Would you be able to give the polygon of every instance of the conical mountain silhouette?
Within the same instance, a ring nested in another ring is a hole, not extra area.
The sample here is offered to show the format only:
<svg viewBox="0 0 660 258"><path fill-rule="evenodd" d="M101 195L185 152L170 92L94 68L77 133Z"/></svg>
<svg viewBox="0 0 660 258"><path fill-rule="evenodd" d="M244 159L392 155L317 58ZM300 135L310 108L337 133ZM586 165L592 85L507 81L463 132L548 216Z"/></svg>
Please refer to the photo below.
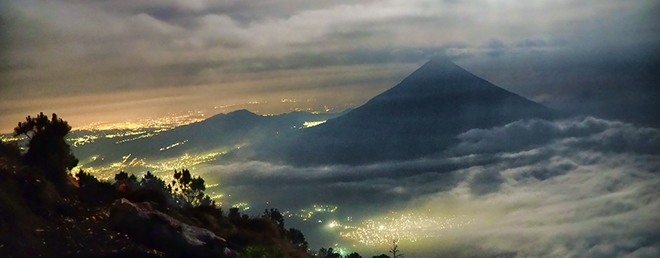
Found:
<svg viewBox="0 0 660 258"><path fill-rule="evenodd" d="M277 154L286 161L301 165L326 164L361 164L392 159L403 159L419 157L441 151L454 141L456 135L474 128L488 128L523 119L535 118L550 119L556 116L553 110L496 86L489 82L474 75L444 58L434 58L403 80L396 86L373 98L365 104L340 117L330 120L322 125L301 131L299 135L288 135L289 139L279 139ZM284 142L292 140L292 145Z"/></svg>

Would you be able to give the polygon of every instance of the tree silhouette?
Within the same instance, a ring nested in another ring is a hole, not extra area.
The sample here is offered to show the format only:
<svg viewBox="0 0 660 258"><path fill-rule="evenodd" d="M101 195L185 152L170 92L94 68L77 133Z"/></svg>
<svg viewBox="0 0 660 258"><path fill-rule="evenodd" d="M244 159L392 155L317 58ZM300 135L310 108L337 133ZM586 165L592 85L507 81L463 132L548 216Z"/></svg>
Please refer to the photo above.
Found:
<svg viewBox="0 0 660 258"><path fill-rule="evenodd" d="M183 206L214 206L216 202L211 201L210 197L204 194L205 186L205 181L200 177L192 177L188 169L184 169L179 172L175 170L172 183L170 186L174 194L180 194L178 195L184 199L178 203Z"/></svg>
<svg viewBox="0 0 660 258"><path fill-rule="evenodd" d="M235 207L231 207L233 208L230 208L228 214L228 218L235 219L237 219L241 217L241 215L239 211L239 208Z"/></svg>
<svg viewBox="0 0 660 258"><path fill-rule="evenodd" d="M5 143L0 141L0 165L7 165L11 163L16 163L20 162L21 156L21 152L18 146L14 143L8 144L10 143Z"/></svg>
<svg viewBox="0 0 660 258"><path fill-rule="evenodd" d="M265 210L263 216L269 219L274 222L277 227L280 231L280 232L284 233L284 218L280 212L276 209L271 208L270 210L266 209Z"/></svg>
<svg viewBox="0 0 660 258"><path fill-rule="evenodd" d="M371 257L374 258L391 258L389 256L385 254L381 254L381 255Z"/></svg>
<svg viewBox="0 0 660 258"><path fill-rule="evenodd" d="M88 204L107 204L112 203L115 199L120 197L118 191L117 193L116 185L106 182L99 181L98 179L89 173L87 173L82 170L81 169L77 175L78 179L78 195L81 202Z"/></svg>
<svg viewBox="0 0 660 258"><path fill-rule="evenodd" d="M148 189L160 191L169 194L171 191L162 179L159 178L154 175L149 171L147 171L147 172L139 182L139 186L144 189Z"/></svg>
<svg viewBox="0 0 660 258"><path fill-rule="evenodd" d="M22 157L24 163L29 166L40 168L45 174L47 178L59 185L66 181L68 172L78 164L78 159L73 155L69 145L65 142L65 137L71 130L71 126L65 121L53 114L50 120L42 113L33 118L28 115L25 122L19 122L17 127L14 130L14 136L25 135L29 139L27 152Z"/></svg>
<svg viewBox="0 0 660 258"><path fill-rule="evenodd" d="M127 172L121 171L119 173L115 174L114 178L116 182L115 184L119 191L125 193L132 191L138 188L139 185L137 181L137 177L133 174L129 176Z"/></svg>
<svg viewBox="0 0 660 258"><path fill-rule="evenodd" d="M82 170L81 169L77 175L80 188L81 187L82 187L90 185L94 185L100 182L99 181L99 180L91 174L87 173Z"/></svg>
<svg viewBox="0 0 660 258"><path fill-rule="evenodd" d="M396 258L403 257L403 254L398 252L400 252L400 250L398 248L398 240L396 239L394 239L390 247L389 253L393 254L392 255L391 258Z"/></svg>
<svg viewBox="0 0 660 258"><path fill-rule="evenodd" d="M301 249L306 250L308 249L308 243L305 238L302 232L301 231L294 228L289 228L289 229L286 233L286 237L288 238L292 245Z"/></svg>
<svg viewBox="0 0 660 258"><path fill-rule="evenodd" d="M127 172L121 171L119 173L115 174L114 180L120 182L120 181L124 181L128 180L129 177Z"/></svg>
<svg viewBox="0 0 660 258"><path fill-rule="evenodd" d="M334 248L321 248L318 253L317 255L318 257L327 258L341 258L341 256L332 249Z"/></svg>
<svg viewBox="0 0 660 258"><path fill-rule="evenodd" d="M352 253L345 257L346 258L362 258L362 257L359 253L355 252Z"/></svg>

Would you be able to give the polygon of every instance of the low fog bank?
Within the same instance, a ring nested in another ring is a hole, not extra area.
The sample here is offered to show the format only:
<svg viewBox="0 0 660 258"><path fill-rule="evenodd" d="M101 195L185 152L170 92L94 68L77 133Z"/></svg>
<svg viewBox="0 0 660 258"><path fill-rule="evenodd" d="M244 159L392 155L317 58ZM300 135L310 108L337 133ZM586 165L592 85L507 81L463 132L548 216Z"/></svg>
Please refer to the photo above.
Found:
<svg viewBox="0 0 660 258"><path fill-rule="evenodd" d="M428 216L461 216L469 219L471 224L450 230L430 227L423 232L431 238L420 237L417 242L402 241L401 247L409 257L462 256L535 257L656 257L660 255L660 219L656 216L660 210L660 177L660 130L635 126L625 123L587 117L556 121L532 120L517 121L500 127L467 131L457 136L459 143L439 154L415 160L388 162L357 166L333 165L318 167L298 167L258 161L224 164L200 168L197 172L210 181L219 183L227 203L243 201L253 206L248 214L257 214L265 207L276 207L282 211L300 209L315 204L331 204L339 207L332 218L354 217L353 225L359 225L361 220L387 215L388 211L421 214ZM339 233L322 230L306 230L312 249L330 245L329 239L339 239ZM336 240L356 244L355 250L381 250L386 253L386 246L368 247L353 240ZM303 228L314 228L312 222L301 223L292 218L289 225L299 225Z"/></svg>

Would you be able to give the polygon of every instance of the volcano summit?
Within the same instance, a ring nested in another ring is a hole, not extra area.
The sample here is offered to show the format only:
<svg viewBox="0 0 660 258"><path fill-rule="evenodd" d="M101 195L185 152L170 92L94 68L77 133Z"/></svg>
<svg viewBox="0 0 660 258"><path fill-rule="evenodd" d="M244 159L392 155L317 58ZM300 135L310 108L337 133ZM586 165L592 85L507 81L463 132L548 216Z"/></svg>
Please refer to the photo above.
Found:
<svg viewBox="0 0 660 258"><path fill-rule="evenodd" d="M453 142L456 135L475 128L490 128L523 119L551 119L558 116L553 110L501 88L463 69L447 59L438 57L429 61L394 87L378 95L363 105L342 116L329 120L324 124L280 137L262 147L262 153L268 156L276 155L278 159L301 165L330 164L364 164L384 160L417 158L441 151Z"/></svg>

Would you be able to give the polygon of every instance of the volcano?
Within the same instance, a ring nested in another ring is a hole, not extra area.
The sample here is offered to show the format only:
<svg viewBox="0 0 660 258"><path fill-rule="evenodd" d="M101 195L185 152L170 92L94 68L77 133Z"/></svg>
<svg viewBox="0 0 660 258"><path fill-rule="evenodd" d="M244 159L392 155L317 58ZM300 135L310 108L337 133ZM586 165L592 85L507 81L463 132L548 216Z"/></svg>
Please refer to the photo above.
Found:
<svg viewBox="0 0 660 258"><path fill-rule="evenodd" d="M457 135L471 129L495 127L523 119L552 119L558 116L556 112L544 106L501 88L467 71L445 58L433 58L394 87L378 95L363 105L342 116L332 119L321 125L280 137L271 142L269 146L261 146L261 152L266 156L299 165L342 164L364 164L386 160L396 160L416 158L442 151L454 142Z"/></svg>

